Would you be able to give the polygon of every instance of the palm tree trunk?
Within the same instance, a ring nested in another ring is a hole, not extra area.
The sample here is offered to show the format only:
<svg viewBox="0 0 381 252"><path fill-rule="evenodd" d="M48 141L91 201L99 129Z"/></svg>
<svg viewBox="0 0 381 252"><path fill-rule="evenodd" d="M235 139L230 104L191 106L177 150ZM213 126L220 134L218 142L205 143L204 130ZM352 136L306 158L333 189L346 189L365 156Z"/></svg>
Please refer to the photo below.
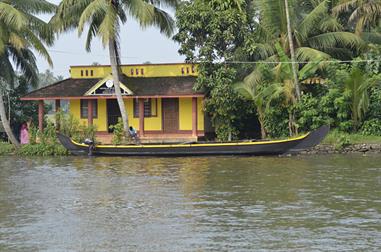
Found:
<svg viewBox="0 0 381 252"><path fill-rule="evenodd" d="M292 64L292 68L294 79L296 95L298 102L300 99L300 89L298 77L297 71L298 73L298 69L296 61L294 46L293 39L292 31L291 27L291 23L290 19L289 10L288 0L285 0L285 7L287 23L288 36L290 51Z"/></svg>
<svg viewBox="0 0 381 252"><path fill-rule="evenodd" d="M260 124L261 132L261 138L264 139L267 137L266 128L265 130L264 121L264 114L261 112L259 111L261 110L257 110L258 114L258 119Z"/></svg>
<svg viewBox="0 0 381 252"><path fill-rule="evenodd" d="M292 115L290 111L289 113L289 120L288 124L289 130L289 135L292 136L293 136L292 123Z"/></svg>
<svg viewBox="0 0 381 252"><path fill-rule="evenodd" d="M120 110L122 118L124 132L126 137L129 137L129 131L128 116L125 107L124 101L122 96L119 82L120 82L119 78L120 74L119 67L119 61L117 56L118 54L117 49L116 42L114 39L110 39L109 44L109 48L110 60L112 72L115 91L116 96L117 100Z"/></svg>
<svg viewBox="0 0 381 252"><path fill-rule="evenodd" d="M4 103L3 96L0 92L0 118L4 128L5 132L6 132L9 139L14 146L19 147L19 142L14 135L10 127L10 126L9 122L7 118Z"/></svg>

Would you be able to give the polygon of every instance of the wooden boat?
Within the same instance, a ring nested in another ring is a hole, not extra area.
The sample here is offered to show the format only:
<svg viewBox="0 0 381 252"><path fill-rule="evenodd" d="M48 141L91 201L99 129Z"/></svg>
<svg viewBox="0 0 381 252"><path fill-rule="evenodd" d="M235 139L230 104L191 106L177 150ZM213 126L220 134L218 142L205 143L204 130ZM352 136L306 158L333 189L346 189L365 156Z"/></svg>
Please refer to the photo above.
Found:
<svg viewBox="0 0 381 252"><path fill-rule="evenodd" d="M91 155L136 156L189 156L212 155L268 155L295 154L303 150L313 147L322 141L329 131L329 126L323 126L316 130L299 137L284 140L264 141L251 141L220 143L190 143L174 144L122 145L96 145L89 143L78 143L63 134L57 134L59 140L65 148L69 150L74 155Z"/></svg>

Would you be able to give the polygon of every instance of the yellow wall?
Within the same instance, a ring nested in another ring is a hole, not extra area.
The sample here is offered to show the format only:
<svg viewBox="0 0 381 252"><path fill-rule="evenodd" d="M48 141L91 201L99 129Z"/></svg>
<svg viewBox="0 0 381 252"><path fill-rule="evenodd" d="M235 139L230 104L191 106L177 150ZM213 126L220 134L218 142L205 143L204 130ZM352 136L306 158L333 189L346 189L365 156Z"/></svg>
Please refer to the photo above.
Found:
<svg viewBox="0 0 381 252"><path fill-rule="evenodd" d="M122 72L126 75L130 77L163 77L186 76L197 76L198 74L197 65L189 64L158 64L122 65ZM111 73L111 66L73 66L70 68L71 78L103 78ZM136 74L136 70L138 70L138 74ZM90 74L93 73L93 75Z"/></svg>
<svg viewBox="0 0 381 252"><path fill-rule="evenodd" d="M162 116L161 99L157 99L157 116L155 117L148 117L144 119L144 130L147 131L158 131L162 130ZM139 118L134 118L133 113L133 99L126 99L125 102L127 112L130 117L129 119L130 123L135 129L139 129Z"/></svg>
<svg viewBox="0 0 381 252"><path fill-rule="evenodd" d="M192 98L179 98L179 130L185 130L189 131L192 130ZM159 97L157 100L157 117L144 118L145 128L146 131L158 131L162 130L162 101ZM107 131L107 109L106 100L102 99L103 100L98 100L98 117L96 120L94 117L94 123L97 127L97 131ZM126 99L125 102L127 112L129 116L129 124L135 128L135 129L139 129L139 118L134 118L133 113L133 99ZM79 119L81 124L87 125L87 119L80 119L80 100L71 100L69 108L71 113L73 114L75 118ZM204 122L203 101L202 97L197 99L198 121L198 130L204 130Z"/></svg>
<svg viewBox="0 0 381 252"><path fill-rule="evenodd" d="M180 130L192 130L192 98L179 98L179 124ZM203 109L202 98L198 98L197 101L197 109L198 113L197 117L198 121L198 127L197 125L198 130L204 130L204 116Z"/></svg>
<svg viewBox="0 0 381 252"><path fill-rule="evenodd" d="M180 98L179 101L179 126L180 130L192 130L192 98Z"/></svg>
<svg viewBox="0 0 381 252"><path fill-rule="evenodd" d="M94 125L96 125L97 129L97 131L107 131L107 116L103 116L108 114L107 113L106 100L98 100L98 118L94 118L93 121ZM88 123L87 119L81 119L80 116L80 100L70 100L69 106L69 110L72 115L79 120L82 125L87 125Z"/></svg>

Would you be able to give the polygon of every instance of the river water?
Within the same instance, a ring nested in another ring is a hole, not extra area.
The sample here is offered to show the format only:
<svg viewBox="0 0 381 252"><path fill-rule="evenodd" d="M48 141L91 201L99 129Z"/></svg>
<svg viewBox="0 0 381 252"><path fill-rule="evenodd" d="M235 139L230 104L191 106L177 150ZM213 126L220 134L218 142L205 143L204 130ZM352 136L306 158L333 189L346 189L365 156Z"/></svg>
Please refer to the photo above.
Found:
<svg viewBox="0 0 381 252"><path fill-rule="evenodd" d="M194 158L82 158L74 157L40 158L0 157L0 251L254 251L381 251L381 156L344 155L340 156L322 156L280 157L216 157Z"/></svg>

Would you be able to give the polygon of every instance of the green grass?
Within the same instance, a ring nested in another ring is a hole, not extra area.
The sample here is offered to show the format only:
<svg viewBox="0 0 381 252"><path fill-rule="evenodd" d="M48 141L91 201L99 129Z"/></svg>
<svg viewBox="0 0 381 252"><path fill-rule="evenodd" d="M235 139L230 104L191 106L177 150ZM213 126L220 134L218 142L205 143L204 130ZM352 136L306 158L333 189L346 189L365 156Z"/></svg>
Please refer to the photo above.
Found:
<svg viewBox="0 0 381 252"><path fill-rule="evenodd" d="M381 136L367 136L359 134L353 134L345 133L334 130L327 135L328 136L324 139L323 144L326 144L335 145L339 142L345 142L348 144L381 144Z"/></svg>
<svg viewBox="0 0 381 252"><path fill-rule="evenodd" d="M0 142L0 155L5 155L13 153L15 150L13 146L13 145L10 144L6 142Z"/></svg>

